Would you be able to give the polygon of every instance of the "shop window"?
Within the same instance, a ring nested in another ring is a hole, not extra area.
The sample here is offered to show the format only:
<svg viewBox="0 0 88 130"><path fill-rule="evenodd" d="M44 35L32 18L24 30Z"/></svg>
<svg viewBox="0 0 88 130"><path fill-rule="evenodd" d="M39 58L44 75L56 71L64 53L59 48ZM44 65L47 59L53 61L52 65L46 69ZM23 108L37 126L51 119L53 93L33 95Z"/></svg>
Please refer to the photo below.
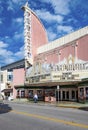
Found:
<svg viewBox="0 0 88 130"><path fill-rule="evenodd" d="M78 91L76 91L76 98L78 101Z"/></svg>
<svg viewBox="0 0 88 130"><path fill-rule="evenodd" d="M37 90L38 97L39 99L43 99L43 94L42 90Z"/></svg>
<svg viewBox="0 0 88 130"><path fill-rule="evenodd" d="M63 100L65 100L65 91L62 92L63 96Z"/></svg>
<svg viewBox="0 0 88 130"><path fill-rule="evenodd" d="M67 90L66 95L67 101L69 98L69 90L68 92Z"/></svg>
<svg viewBox="0 0 88 130"><path fill-rule="evenodd" d="M75 99L75 91L72 91L72 99Z"/></svg>
<svg viewBox="0 0 88 130"><path fill-rule="evenodd" d="M21 98L24 98L25 96L25 91L23 89L21 92Z"/></svg>
<svg viewBox="0 0 88 130"><path fill-rule="evenodd" d="M46 89L45 91L45 95L46 97L49 96L55 97L55 90L51 89Z"/></svg>
<svg viewBox="0 0 88 130"><path fill-rule="evenodd" d="M80 88L80 97L83 97L84 95L84 89L82 88Z"/></svg>
<svg viewBox="0 0 88 130"><path fill-rule="evenodd" d="M88 87L86 87L86 100L88 100Z"/></svg>
<svg viewBox="0 0 88 130"><path fill-rule="evenodd" d="M29 90L29 98L33 98L33 90Z"/></svg>

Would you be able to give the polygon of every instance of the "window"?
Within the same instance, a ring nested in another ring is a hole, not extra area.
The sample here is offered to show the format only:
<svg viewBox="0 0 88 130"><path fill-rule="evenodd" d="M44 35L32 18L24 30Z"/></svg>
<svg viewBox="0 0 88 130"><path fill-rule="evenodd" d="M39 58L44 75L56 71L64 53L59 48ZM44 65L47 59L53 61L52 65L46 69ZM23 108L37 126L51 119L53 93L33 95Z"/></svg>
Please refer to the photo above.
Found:
<svg viewBox="0 0 88 130"><path fill-rule="evenodd" d="M7 78L8 81L12 81L13 77L13 75L8 75Z"/></svg>
<svg viewBox="0 0 88 130"><path fill-rule="evenodd" d="M29 90L29 98L33 98L33 90Z"/></svg>
<svg viewBox="0 0 88 130"><path fill-rule="evenodd" d="M1 73L0 77L0 81L3 82L3 75Z"/></svg>
<svg viewBox="0 0 88 130"><path fill-rule="evenodd" d="M62 92L63 98L64 101L65 99L65 91Z"/></svg>
<svg viewBox="0 0 88 130"><path fill-rule="evenodd" d="M25 96L25 90L21 90L21 97L24 98Z"/></svg>
<svg viewBox="0 0 88 130"><path fill-rule="evenodd" d="M75 99L75 91L72 90L72 99Z"/></svg>
<svg viewBox="0 0 88 130"><path fill-rule="evenodd" d="M69 91L67 91L66 94L66 98L69 99Z"/></svg>
<svg viewBox="0 0 88 130"><path fill-rule="evenodd" d="M86 87L86 100L88 100L88 87Z"/></svg>

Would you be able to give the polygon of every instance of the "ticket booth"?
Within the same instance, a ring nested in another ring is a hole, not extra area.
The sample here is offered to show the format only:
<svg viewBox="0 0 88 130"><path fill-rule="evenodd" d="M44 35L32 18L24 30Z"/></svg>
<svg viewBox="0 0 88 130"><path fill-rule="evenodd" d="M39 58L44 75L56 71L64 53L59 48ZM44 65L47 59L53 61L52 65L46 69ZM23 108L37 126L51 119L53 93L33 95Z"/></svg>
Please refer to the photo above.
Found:
<svg viewBox="0 0 88 130"><path fill-rule="evenodd" d="M82 87L78 87L78 101L83 103L88 102L88 86L80 86Z"/></svg>
<svg viewBox="0 0 88 130"><path fill-rule="evenodd" d="M46 89L45 92L45 102L56 102L55 91L55 89Z"/></svg>

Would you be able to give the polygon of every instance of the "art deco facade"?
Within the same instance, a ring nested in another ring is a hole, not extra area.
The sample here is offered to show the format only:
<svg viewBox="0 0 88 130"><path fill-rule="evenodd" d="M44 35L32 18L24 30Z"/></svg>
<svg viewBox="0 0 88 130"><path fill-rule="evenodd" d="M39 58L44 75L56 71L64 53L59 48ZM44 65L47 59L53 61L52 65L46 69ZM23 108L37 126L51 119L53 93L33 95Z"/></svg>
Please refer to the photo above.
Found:
<svg viewBox="0 0 88 130"><path fill-rule="evenodd" d="M28 51L29 52L31 52L32 58L32 63L30 59L31 58L28 58L29 62L32 66L29 65L29 68L27 65L26 72L26 78L25 85L31 89L32 90L28 92L31 93L35 92L35 88L37 92L37 93L41 93L38 95L43 98L45 98L45 101L48 101L50 96L51 100L51 101L62 100L74 100L76 101L82 99L80 98L86 99L88 98L87 96L88 88L87 86L83 87L80 86L83 80L87 79L88 77L88 57L87 53L88 45L88 27L85 27L77 31L49 43L47 41L46 31L38 18L35 14L28 6L28 4L26 4L23 8L24 10L24 28L27 23L28 25L28 21L25 20L27 18L26 13L28 17L29 14L30 22L30 27L28 35L26 33L25 36L25 41L27 41L27 37L30 33L31 45L31 50L33 51ZM26 47L27 43L25 42L25 47ZM37 26L38 24L38 28L37 30ZM27 50L25 50L26 54ZM29 28L24 29L25 30ZM56 89L59 88L59 90ZM34 29L34 34L33 32ZM40 34L41 31L41 36Z"/></svg>
<svg viewBox="0 0 88 130"><path fill-rule="evenodd" d="M34 58L37 54L37 49L38 47L43 45L47 43L48 43L48 41L45 29L43 25L39 19L34 12L30 9L29 10L28 3L26 3L26 5L21 8L24 10L24 37L25 41L24 39L25 47L25 63L26 67L29 67L30 63L32 65L34 61Z"/></svg>
<svg viewBox="0 0 88 130"><path fill-rule="evenodd" d="M14 69L13 72L13 92L14 98L24 98L33 99L34 92L38 94L39 100L49 101L50 102L54 102L59 100L63 101L81 101L83 102L88 101L88 26L76 31L49 43L48 40L45 29L41 22L34 12L28 7L28 3L25 3L27 4L21 8L24 10L24 31L25 61L25 69Z"/></svg>

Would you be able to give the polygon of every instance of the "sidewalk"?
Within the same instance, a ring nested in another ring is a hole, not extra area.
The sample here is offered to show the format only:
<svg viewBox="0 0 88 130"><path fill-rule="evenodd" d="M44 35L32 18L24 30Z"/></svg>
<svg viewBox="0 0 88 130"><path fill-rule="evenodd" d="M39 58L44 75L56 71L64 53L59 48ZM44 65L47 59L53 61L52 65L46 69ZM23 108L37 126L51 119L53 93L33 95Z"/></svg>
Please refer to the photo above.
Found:
<svg viewBox="0 0 88 130"><path fill-rule="evenodd" d="M67 101L69 102L65 101L61 101L53 103L48 102L38 101L38 103L36 103L36 105L40 105L51 106L59 107L68 108L73 108L80 109L88 111L88 103L82 104L84 103L71 102ZM30 104L35 104L33 101L30 101L18 99L19 100L7 101L10 102L17 103Z"/></svg>
<svg viewBox="0 0 88 130"><path fill-rule="evenodd" d="M73 108L78 109L87 110L88 112L88 103L85 104L73 102L66 102L62 101L64 102L60 101L62 102L52 103L39 103L37 104L44 105L53 106L58 107L69 108Z"/></svg>
<svg viewBox="0 0 88 130"><path fill-rule="evenodd" d="M61 102L57 105L60 107L71 108L84 109L88 109L88 103L82 104L84 103L71 102Z"/></svg>

